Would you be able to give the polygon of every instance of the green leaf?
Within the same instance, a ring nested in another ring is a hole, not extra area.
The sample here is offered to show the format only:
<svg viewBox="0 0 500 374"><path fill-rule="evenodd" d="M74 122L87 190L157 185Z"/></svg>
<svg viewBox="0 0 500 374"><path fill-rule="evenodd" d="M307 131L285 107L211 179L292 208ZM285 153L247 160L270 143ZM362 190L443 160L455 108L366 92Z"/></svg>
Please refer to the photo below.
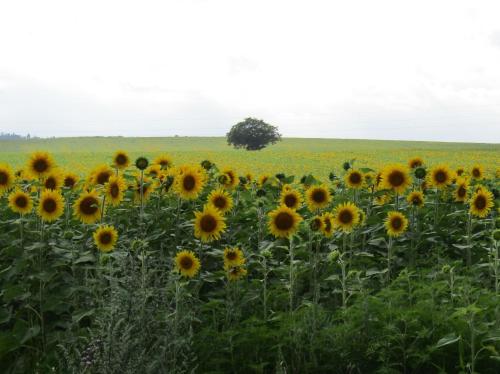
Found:
<svg viewBox="0 0 500 374"><path fill-rule="evenodd" d="M460 340L461 338L461 336L456 336L456 334L452 333L440 339L437 343L434 348L436 349L441 348L448 345L452 344Z"/></svg>

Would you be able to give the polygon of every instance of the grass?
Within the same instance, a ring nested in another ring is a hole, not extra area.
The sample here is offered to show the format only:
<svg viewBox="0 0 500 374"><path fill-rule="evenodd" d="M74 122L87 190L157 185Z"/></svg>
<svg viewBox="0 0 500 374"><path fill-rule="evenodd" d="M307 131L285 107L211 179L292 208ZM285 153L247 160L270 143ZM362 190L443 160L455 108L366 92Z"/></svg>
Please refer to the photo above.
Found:
<svg viewBox="0 0 500 374"><path fill-rule="evenodd" d="M104 161L109 162L115 150L123 149L130 153L133 158L142 155L153 157L164 152L172 156L176 164L189 163L197 163L207 158L221 166L231 166L242 172L251 172L256 174L273 173L280 171L290 174L301 175L307 172L323 178L332 170L338 170L345 160L356 159L356 166L377 167L390 162L406 162L410 157L418 155L434 163L447 163L453 167L469 167L475 163L482 163L488 173L494 172L500 163L500 144L459 143L371 140L287 138L277 144L257 152L250 152L243 150L236 150L227 145L224 137L171 137L137 138L115 137L83 137L79 138L64 138L27 140L0 140L0 162L7 162L17 169L24 165L29 154L36 150L47 150L54 154L60 166L77 171L83 174Z"/></svg>

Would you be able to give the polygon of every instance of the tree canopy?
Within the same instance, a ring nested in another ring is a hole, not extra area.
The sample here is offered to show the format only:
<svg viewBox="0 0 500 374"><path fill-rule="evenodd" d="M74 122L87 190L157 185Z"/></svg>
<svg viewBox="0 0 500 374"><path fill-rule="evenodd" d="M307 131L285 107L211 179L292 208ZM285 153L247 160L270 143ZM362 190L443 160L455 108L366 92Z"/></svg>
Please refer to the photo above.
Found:
<svg viewBox="0 0 500 374"><path fill-rule="evenodd" d="M246 118L245 120L234 125L227 134L227 141L229 145L232 145L236 148L244 148L247 150L259 150L265 148L268 144L273 144L281 140L281 135L278 131L278 128L267 123L262 120L260 120L253 118Z"/></svg>

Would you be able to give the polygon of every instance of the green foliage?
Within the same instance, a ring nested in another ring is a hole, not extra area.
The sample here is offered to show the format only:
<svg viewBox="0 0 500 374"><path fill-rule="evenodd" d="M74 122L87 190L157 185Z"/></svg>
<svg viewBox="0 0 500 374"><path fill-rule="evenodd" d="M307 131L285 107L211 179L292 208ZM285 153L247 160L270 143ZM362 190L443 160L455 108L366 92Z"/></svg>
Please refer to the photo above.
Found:
<svg viewBox="0 0 500 374"><path fill-rule="evenodd" d="M228 144L232 145L236 148L243 148L247 150L261 150L270 144L274 144L282 139L277 127L268 124L263 121L252 118L246 118L245 120L233 126L226 135Z"/></svg>

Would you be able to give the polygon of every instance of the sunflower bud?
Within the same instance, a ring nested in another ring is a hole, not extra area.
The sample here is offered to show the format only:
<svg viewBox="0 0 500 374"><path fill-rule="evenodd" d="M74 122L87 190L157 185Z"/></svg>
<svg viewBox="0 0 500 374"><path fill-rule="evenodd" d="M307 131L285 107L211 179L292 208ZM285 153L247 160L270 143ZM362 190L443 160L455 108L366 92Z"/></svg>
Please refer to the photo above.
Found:
<svg viewBox="0 0 500 374"><path fill-rule="evenodd" d="M415 177L419 179L424 179L426 175L426 169L422 167L417 167L419 168L415 169Z"/></svg>
<svg viewBox="0 0 500 374"><path fill-rule="evenodd" d="M64 238L68 240L72 239L74 235L72 231L67 231L65 232L64 233Z"/></svg>
<svg viewBox="0 0 500 374"><path fill-rule="evenodd" d="M350 169L351 168L351 164L348 162L344 162L343 165L343 169L346 171Z"/></svg>
<svg viewBox="0 0 500 374"><path fill-rule="evenodd" d="M281 181L286 177L284 173L279 173L275 175L276 178Z"/></svg>
<svg viewBox="0 0 500 374"><path fill-rule="evenodd" d="M261 255L266 258L268 259L272 257L272 253L269 249L265 249L261 251Z"/></svg>
<svg viewBox="0 0 500 374"><path fill-rule="evenodd" d="M339 258L340 254L340 252L338 250L334 250L330 252L327 257L328 261L333 262L334 262Z"/></svg>
<svg viewBox="0 0 500 374"><path fill-rule="evenodd" d="M209 170L213 167L213 165L209 160L205 160L201 162L201 166L206 170L208 171Z"/></svg>
<svg viewBox="0 0 500 374"><path fill-rule="evenodd" d="M144 170L148 167L149 163L148 159L144 157L140 157L136 159L135 163L136 167L140 170Z"/></svg>
<svg viewBox="0 0 500 374"><path fill-rule="evenodd" d="M329 175L329 179L330 181L334 181L336 177L334 173L335 172L330 172Z"/></svg>
<svg viewBox="0 0 500 374"><path fill-rule="evenodd" d="M227 175L223 174L218 177L218 181L219 183L224 185L225 184L228 182L228 178Z"/></svg>
<svg viewBox="0 0 500 374"><path fill-rule="evenodd" d="M248 182L247 178L242 176L239 176L240 185L243 186L245 186Z"/></svg>
<svg viewBox="0 0 500 374"><path fill-rule="evenodd" d="M451 268L450 265L446 264L442 267L441 271L444 273L446 273L450 272Z"/></svg>

